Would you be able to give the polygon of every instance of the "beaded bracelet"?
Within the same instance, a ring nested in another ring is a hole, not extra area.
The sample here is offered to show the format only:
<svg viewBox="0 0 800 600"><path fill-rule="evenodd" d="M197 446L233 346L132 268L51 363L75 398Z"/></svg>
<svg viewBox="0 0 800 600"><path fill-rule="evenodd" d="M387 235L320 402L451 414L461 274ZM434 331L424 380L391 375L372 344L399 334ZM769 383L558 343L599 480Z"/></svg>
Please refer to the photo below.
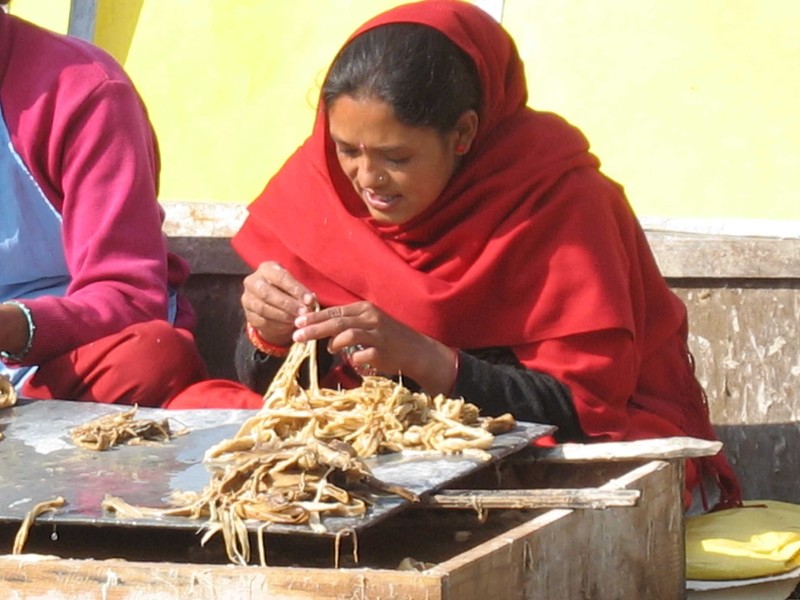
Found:
<svg viewBox="0 0 800 600"><path fill-rule="evenodd" d="M256 349L266 355L281 358L285 357L288 355L290 348L275 345L270 343L264 339L253 325L248 322L246 325L246 333L249 340Z"/></svg>
<svg viewBox="0 0 800 600"><path fill-rule="evenodd" d="M0 357L3 361L16 362L21 361L30 350L33 342L33 335L36 328L32 316L30 309L24 304L15 300L11 300L2 303L2 304L15 306L22 311L27 321L28 333L28 339L23 349L18 353L10 353L6 351L0 351Z"/></svg>

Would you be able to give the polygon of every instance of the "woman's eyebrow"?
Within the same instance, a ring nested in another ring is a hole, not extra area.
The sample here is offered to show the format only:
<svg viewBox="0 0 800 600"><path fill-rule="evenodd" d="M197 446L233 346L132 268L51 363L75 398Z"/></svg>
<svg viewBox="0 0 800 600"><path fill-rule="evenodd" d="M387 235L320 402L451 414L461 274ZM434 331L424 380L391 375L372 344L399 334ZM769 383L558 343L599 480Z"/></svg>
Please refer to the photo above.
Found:
<svg viewBox="0 0 800 600"><path fill-rule="evenodd" d="M367 146L363 144L345 141L331 134L331 139L339 146L350 149L359 149L368 151L373 150L384 152L390 152L403 151L407 150L407 146L403 145L389 145Z"/></svg>

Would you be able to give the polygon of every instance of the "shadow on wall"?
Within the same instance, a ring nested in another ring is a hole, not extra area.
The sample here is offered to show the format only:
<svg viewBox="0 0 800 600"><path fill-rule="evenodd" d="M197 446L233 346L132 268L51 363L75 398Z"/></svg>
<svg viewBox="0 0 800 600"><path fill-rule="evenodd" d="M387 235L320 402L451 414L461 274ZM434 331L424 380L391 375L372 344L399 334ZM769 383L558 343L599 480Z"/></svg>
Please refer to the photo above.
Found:
<svg viewBox="0 0 800 600"><path fill-rule="evenodd" d="M98 3L94 42L112 54L121 64L125 65L138 23L144 0L128 0L124 2L101 0ZM114 27L103 26L112 23Z"/></svg>
<svg viewBox="0 0 800 600"><path fill-rule="evenodd" d="M723 443L726 453L742 483L744 498L749 500L764 499L776 500L800 504L800 451L800 422L771 424L715 426L715 430Z"/></svg>
<svg viewBox="0 0 800 600"><path fill-rule="evenodd" d="M234 361L236 343L239 333L243 328L244 318L240 302L242 291L242 275L216 275L194 274L186 284L184 290L196 311L197 321L195 332L198 348L206 363L210 377L236 380Z"/></svg>

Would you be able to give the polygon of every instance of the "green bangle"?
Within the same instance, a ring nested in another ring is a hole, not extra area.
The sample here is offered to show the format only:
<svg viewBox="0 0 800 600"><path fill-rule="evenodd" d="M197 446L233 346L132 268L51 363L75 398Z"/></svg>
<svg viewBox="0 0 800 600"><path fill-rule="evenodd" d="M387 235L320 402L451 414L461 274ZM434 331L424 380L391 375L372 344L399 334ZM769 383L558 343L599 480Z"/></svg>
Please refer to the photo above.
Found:
<svg viewBox="0 0 800 600"><path fill-rule="evenodd" d="M15 306L22 311L26 319L28 327L28 339L22 351L14 354L4 351L0 351L0 358L5 361L17 362L21 361L30 350L33 342L33 335L36 328L32 316L30 309L24 304L15 300L11 300L2 303L2 304Z"/></svg>

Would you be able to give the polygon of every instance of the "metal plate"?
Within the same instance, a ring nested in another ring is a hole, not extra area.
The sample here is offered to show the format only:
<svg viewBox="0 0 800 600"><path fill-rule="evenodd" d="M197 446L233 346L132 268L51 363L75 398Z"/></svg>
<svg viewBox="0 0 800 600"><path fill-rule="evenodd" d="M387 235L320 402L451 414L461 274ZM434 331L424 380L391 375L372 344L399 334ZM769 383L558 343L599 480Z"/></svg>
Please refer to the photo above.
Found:
<svg viewBox="0 0 800 600"><path fill-rule="evenodd" d="M35 504L61 496L68 502L61 510L41 515L37 520L42 522L116 527L121 526L198 529L198 521L180 517L122 519L102 511L101 502L106 494L120 497L131 505L164 508L172 491L201 491L210 479L202 458L208 448L220 441L234 436L242 423L257 412L253 410L198 410L176 411L139 408L136 419L169 420L172 429L189 428L189 433L162 444L121 446L100 452L76 447L70 439L70 429L109 412L130 408L98 404L50 400L21 403L12 408L0 411L0 429L6 437L0 443L0 521L21 521ZM403 452L371 458L365 461L378 479L410 489L420 495L434 491L487 464L477 458L428 452ZM379 495L366 515L359 517L329 517L322 520L329 534L363 528L407 506L410 502L393 495ZM493 461L523 449L532 441L553 432L555 427L520 422L515 430L496 437L490 452ZM272 532L313 533L306 525L276 525L269 527Z"/></svg>

